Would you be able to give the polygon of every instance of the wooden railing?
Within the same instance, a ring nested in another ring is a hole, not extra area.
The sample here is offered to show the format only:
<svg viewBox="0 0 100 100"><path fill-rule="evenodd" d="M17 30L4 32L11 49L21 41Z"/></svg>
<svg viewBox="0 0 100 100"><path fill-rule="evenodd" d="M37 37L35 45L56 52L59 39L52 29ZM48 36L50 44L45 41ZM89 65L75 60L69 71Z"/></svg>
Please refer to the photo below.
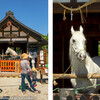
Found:
<svg viewBox="0 0 100 100"><path fill-rule="evenodd" d="M22 60L0 60L0 68L1 72L12 72L21 73L20 61Z"/></svg>
<svg viewBox="0 0 100 100"><path fill-rule="evenodd" d="M100 79L100 74L96 73L91 73L87 74L75 74L77 75L71 74L53 74L53 80L55 81L57 79L72 79L85 78L96 79ZM64 93L65 93L63 98L64 98L64 100L100 100L100 94L79 94L81 93L75 94L75 98L72 97L74 96L70 96L70 99L68 95L67 97L67 95L64 91L63 94ZM62 100L60 99L61 97L60 93L53 93L53 100ZM53 84L55 85L58 83ZM65 97L65 95L66 95L66 98ZM98 83L98 85L99 85L99 84ZM89 89L89 88L88 87L88 89Z"/></svg>
<svg viewBox="0 0 100 100"><path fill-rule="evenodd" d="M95 79L96 78L100 78L100 74L96 73L90 73L88 74L75 74L77 75L71 74L53 74L53 78L56 79L71 79L84 78L90 78Z"/></svg>

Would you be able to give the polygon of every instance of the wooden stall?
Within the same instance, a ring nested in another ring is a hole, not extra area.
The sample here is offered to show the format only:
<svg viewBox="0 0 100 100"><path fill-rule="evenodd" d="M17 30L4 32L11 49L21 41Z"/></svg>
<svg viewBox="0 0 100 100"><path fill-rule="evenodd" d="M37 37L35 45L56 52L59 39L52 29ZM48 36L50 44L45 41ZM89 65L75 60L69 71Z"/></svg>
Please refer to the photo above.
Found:
<svg viewBox="0 0 100 100"><path fill-rule="evenodd" d="M10 47L14 50L19 54L29 52L36 52L37 54L37 50L41 48L41 46L46 45L47 43L47 41L46 40L42 38L42 34L41 34L30 28L25 25L16 19L13 12L9 11L5 14L7 15L0 21L0 54L5 54L6 49L9 47Z"/></svg>
<svg viewBox="0 0 100 100"><path fill-rule="evenodd" d="M81 6L87 2L89 2L89 0L85 0L85 3L84 0L63 0L62 2L59 0L54 0L53 7L53 73L64 73L67 68L68 68L70 64L69 57L69 42L71 35L71 30L70 32L71 26L73 26L75 30L79 30L79 27L81 24L84 30L84 33L86 37L87 41L86 48L87 51L91 57L96 56L100 56L99 52L100 38L100 2L96 2L92 3L89 5L77 11L71 11L67 9L66 8L66 12L64 12L64 8L59 4L60 3L62 4L67 7L72 8L77 8ZM70 80L57 80L58 84L57 88L58 87L72 87L70 81ZM69 73L71 72L71 68L66 72ZM62 19L67 18L64 20ZM94 0L90 0L92 1ZM54 88L56 88L55 86Z"/></svg>
<svg viewBox="0 0 100 100"><path fill-rule="evenodd" d="M38 50L38 54L37 61L38 59L37 64L37 70L41 72L40 73L41 83L43 83L43 75L48 75L48 65L47 60L48 62L48 56L46 48L45 50Z"/></svg>
<svg viewBox="0 0 100 100"><path fill-rule="evenodd" d="M40 47L48 44L48 42L44 39L42 38L42 34L41 34L30 28L25 25L16 19L13 12L9 11L5 14L7 15L0 21L0 56L5 55L5 53L8 47L9 47L17 52L17 54L21 55L23 53L30 53L30 52L34 55L36 60L35 62L36 64L34 65L37 65L37 51L42 48ZM20 60L19 62L15 60L9 60L11 61L7 60L8 61L4 60L0 60L1 67L1 71L5 71L20 72L19 68L20 66L19 64ZM18 67L15 67L16 66Z"/></svg>
<svg viewBox="0 0 100 100"><path fill-rule="evenodd" d="M5 52L7 48L8 47L12 47L15 51L17 50L17 51L21 50L23 54L23 52L29 52L31 48L32 49L39 49L39 47L41 47L43 45L47 44L47 41L44 39L42 39L42 34L39 33L32 29L31 29L16 19L13 12L9 11L5 14L7 15L0 21L0 54L5 53ZM18 50L16 49L20 49Z"/></svg>

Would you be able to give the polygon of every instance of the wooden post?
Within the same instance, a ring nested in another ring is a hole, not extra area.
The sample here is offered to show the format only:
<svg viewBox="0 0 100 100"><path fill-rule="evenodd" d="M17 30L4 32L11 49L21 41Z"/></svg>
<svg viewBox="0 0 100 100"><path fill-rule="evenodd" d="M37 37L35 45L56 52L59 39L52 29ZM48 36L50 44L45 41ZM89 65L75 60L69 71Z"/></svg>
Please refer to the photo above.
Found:
<svg viewBox="0 0 100 100"><path fill-rule="evenodd" d="M4 37L4 29L2 29L2 37Z"/></svg>
<svg viewBox="0 0 100 100"><path fill-rule="evenodd" d="M27 47L26 45L27 48L26 49L28 54L29 50L29 34L27 32Z"/></svg>
<svg viewBox="0 0 100 100"><path fill-rule="evenodd" d="M12 26L10 26L10 35L12 35ZM12 37L10 37L10 41L12 41Z"/></svg>
<svg viewBox="0 0 100 100"><path fill-rule="evenodd" d="M42 84L43 82L43 75L41 74L41 70L40 73L40 78Z"/></svg>
<svg viewBox="0 0 100 100"><path fill-rule="evenodd" d="M62 74L64 71L64 36L62 36ZM62 81L62 85L64 88L64 78Z"/></svg>
<svg viewBox="0 0 100 100"><path fill-rule="evenodd" d="M18 28L18 35L20 38L20 28Z"/></svg>

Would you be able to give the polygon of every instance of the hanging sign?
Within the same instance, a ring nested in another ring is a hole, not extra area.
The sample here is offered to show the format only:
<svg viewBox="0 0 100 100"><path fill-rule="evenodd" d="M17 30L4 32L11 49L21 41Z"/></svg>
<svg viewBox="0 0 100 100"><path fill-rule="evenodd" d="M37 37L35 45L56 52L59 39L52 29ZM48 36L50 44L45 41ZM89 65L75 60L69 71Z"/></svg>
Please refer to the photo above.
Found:
<svg viewBox="0 0 100 100"><path fill-rule="evenodd" d="M47 62L46 61L47 58L46 55L47 57L46 50L41 50L39 51L38 52L38 58L37 56L38 60L37 67L46 67Z"/></svg>

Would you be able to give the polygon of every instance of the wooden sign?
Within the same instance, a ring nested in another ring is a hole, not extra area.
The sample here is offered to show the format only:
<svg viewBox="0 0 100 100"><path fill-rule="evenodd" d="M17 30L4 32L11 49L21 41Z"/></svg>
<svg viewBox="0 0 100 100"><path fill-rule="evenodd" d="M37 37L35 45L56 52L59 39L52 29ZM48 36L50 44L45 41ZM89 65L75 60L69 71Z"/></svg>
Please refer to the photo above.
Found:
<svg viewBox="0 0 100 100"><path fill-rule="evenodd" d="M37 67L46 67L47 61L47 55L46 50L42 50L38 51L37 63Z"/></svg>

